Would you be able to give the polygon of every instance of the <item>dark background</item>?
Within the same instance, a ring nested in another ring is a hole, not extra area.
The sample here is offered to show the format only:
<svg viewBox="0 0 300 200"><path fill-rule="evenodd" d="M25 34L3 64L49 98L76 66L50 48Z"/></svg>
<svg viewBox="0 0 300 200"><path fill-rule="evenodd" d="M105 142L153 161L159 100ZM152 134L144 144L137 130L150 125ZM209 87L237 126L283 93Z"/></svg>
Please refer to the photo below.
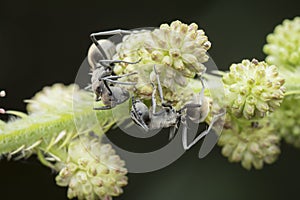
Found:
<svg viewBox="0 0 300 200"><path fill-rule="evenodd" d="M274 27L285 19L300 15L299 1L286 0L282 1L223 1L219 0L193 1L188 0L164 2L160 1L104 1L98 0L72 1L44 0L16 1L0 0L0 87L7 91L7 97L0 100L1 106L10 109L25 111L23 100L31 97L44 86L59 82L67 84L72 83L91 43L88 36L92 32L120 28L129 29L139 27L151 27L178 19L186 23L196 22L199 26L205 30L212 44L212 48L209 52L220 69L227 69L232 62L239 62L244 58L255 58L262 60L265 56L262 52L262 47L265 43L265 38L268 33L272 32ZM198 155L199 143L173 164L159 171L143 174L129 174L129 184L125 189L125 194L115 199L136 200L156 200L165 199L169 200L196 199L281 199L299 196L300 164L300 151L282 143L282 154L277 162L259 171L246 171L238 164L230 164L220 153L220 148L216 147L205 159L199 160ZM47 168L42 166L32 158L28 161L10 162L2 159L0 163L0 199L66 199L66 189L56 186L54 179L55 175Z"/></svg>

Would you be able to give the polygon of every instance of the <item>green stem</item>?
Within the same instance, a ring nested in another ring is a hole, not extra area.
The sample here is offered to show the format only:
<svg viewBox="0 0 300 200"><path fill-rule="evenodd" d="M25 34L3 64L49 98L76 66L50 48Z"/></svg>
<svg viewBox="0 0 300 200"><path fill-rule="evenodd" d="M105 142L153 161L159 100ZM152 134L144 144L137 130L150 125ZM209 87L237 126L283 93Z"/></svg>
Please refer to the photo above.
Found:
<svg viewBox="0 0 300 200"><path fill-rule="evenodd" d="M37 141L42 139L43 141L40 146L46 145L50 143L51 139L57 136L61 131L66 130L72 132L78 132L77 127L74 121L75 119L74 115L69 112L64 113L60 113L52 115L40 114L30 115L21 119L16 120L8 123L1 128L0 133L0 154L5 154L13 151L17 149L23 145L25 145L25 148L30 146ZM96 114L94 110L90 107L88 107L79 112L76 113L76 118L80 118L80 130L86 130L91 128L95 123L99 123L98 127L102 130L97 130L97 134L101 134L105 133L108 129L112 127L115 121L112 115L111 111L96 111ZM96 117L96 121L94 118Z"/></svg>
<svg viewBox="0 0 300 200"><path fill-rule="evenodd" d="M42 164L54 170L56 170L55 166L50 162L47 160L46 159L43 154L41 150L39 149L38 148L37 153L38 158Z"/></svg>
<svg viewBox="0 0 300 200"><path fill-rule="evenodd" d="M300 94L300 90L292 90L287 92L286 91L285 96L293 95Z"/></svg>

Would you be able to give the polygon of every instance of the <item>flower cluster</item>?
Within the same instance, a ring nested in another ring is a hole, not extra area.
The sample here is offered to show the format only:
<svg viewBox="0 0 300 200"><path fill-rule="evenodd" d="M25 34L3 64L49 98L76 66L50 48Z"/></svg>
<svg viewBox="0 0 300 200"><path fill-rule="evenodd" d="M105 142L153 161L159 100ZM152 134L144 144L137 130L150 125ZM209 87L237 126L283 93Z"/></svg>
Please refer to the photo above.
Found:
<svg viewBox="0 0 300 200"><path fill-rule="evenodd" d="M211 45L203 30L198 30L198 25L194 23L188 25L176 20L169 25L167 24L162 24L159 28L152 31L141 31L137 33L125 36L122 42L117 47L117 55L119 59L130 61L135 61L141 59L142 64L154 63L157 64L162 64L168 67L171 67L179 71L184 75L190 77L194 77L195 74L200 74L205 71L204 62L208 61L209 57L206 55L206 51L210 48Z"/></svg>
<svg viewBox="0 0 300 200"><path fill-rule="evenodd" d="M89 199L98 199L109 200L113 196L118 196L122 191L121 187L127 185L127 179L126 175L127 171L124 167L125 163L115 153L111 146L107 144L102 144L99 139L105 130L110 126L112 119L105 117L100 122L95 118L95 114L92 109L92 95L82 90L75 84L67 86L60 84L56 84L51 87L46 87L40 92L35 95L31 100L27 100L28 104L27 108L31 115L36 115L41 114L45 116L53 113L51 117L55 119L57 114L61 117L64 116L64 118L60 120L64 121L62 128L67 129L62 131L50 140L46 147L42 148L44 156L49 158L53 158L56 162L52 168L59 172L56 181L59 186L68 186L68 198ZM99 124L101 130L91 127L99 127L94 124ZM72 124L68 124L66 119L70 119ZM93 130L95 135L87 135ZM43 162L52 167L52 163ZM74 123L76 123L76 127L72 127ZM40 155L40 161L44 160ZM101 115L101 112L96 113Z"/></svg>
<svg viewBox="0 0 300 200"><path fill-rule="evenodd" d="M76 104L82 104L85 100L87 104L93 100L86 98L87 95L82 91L80 89L78 85L72 84L67 86L62 84L57 83L52 86L44 87L42 91L37 93L33 98L29 100L24 101L28 103L27 106L27 110L31 113L42 113L65 112L72 112ZM73 102L75 105L72 106Z"/></svg>
<svg viewBox="0 0 300 200"><path fill-rule="evenodd" d="M272 114L271 119L272 117L271 123L275 126L279 133L285 140L286 142L291 144L299 148L300 146L300 123L299 119L300 115L299 105L300 84L300 33L300 17L296 17L292 20L285 19L282 24L278 25L273 32L267 36L267 43L263 49L267 56L266 61L271 64L275 64L279 66L280 72L287 82L285 83L286 89L286 97L285 97L281 107Z"/></svg>
<svg viewBox="0 0 300 200"><path fill-rule="evenodd" d="M140 60L139 64L131 65L121 63L114 68L115 74L126 74L134 71L138 72L138 75L125 78L127 81L138 82L132 89L135 95L143 99L150 99L153 89L151 83L155 83L155 75L153 69L154 64L160 76L161 84L163 88L164 96L166 100L176 107L180 107L183 103L189 99L193 92L185 89L191 79L196 75L201 75L205 72L206 68L203 63L205 63L209 58L206 53L211 45L203 30L199 29L197 24L193 23L189 25L183 23L177 20L168 25L169 24L163 24L158 28L151 31L147 30L141 30L129 35L123 37L123 41L116 46L117 54L113 57L116 59L128 61L132 62ZM182 97L189 97L185 99Z"/></svg>
<svg viewBox="0 0 300 200"><path fill-rule="evenodd" d="M253 166L257 169L262 169L264 162L270 164L274 162L277 158L280 153L279 143L280 141L280 137L276 133L274 129L267 120L260 120L259 122L253 121L231 123L231 126L224 129L218 142L219 145L222 146L222 154L228 158L230 162L241 162L243 167L249 170Z"/></svg>
<svg viewBox="0 0 300 200"><path fill-rule="evenodd" d="M109 144L101 144L99 138L91 138L87 136L84 136L70 142L68 146L68 157L66 163L58 163L63 166L55 180L59 186L69 186L68 191L68 198L89 199L111 200L113 196L118 196L123 192L122 187L127 185L127 176L126 178L127 171L124 167L125 164L115 152Z"/></svg>
<svg viewBox="0 0 300 200"><path fill-rule="evenodd" d="M277 65L279 68L283 67L291 69L291 70L295 68L300 66L300 33L299 35L300 29L300 17L297 17L292 20L287 20L289 19L284 20L282 24L278 25L275 29L273 33L272 33L267 36L267 40L268 44L265 45L263 49L267 55L266 60L268 63Z"/></svg>
<svg viewBox="0 0 300 200"><path fill-rule="evenodd" d="M272 123L276 128L276 129L280 135L284 138L286 142L295 146L296 147L300 148L300 110L298 109L300 104L299 103L300 97L298 96L293 95L291 96L287 96L284 100L280 108L281 109L276 110L272 116L271 115Z"/></svg>
<svg viewBox="0 0 300 200"><path fill-rule="evenodd" d="M244 60L238 64L232 64L229 72L225 73L222 78L225 90L225 104L227 111L224 128L218 143L222 148L222 154L227 157L232 162L240 162L244 168L249 169L253 166L257 169L261 169L264 163L273 163L277 158L280 153L279 143L281 138L272 123L270 123L269 113L273 112L278 109L284 97L285 88L283 87L284 79L280 77L275 66L266 64L253 59L252 61Z"/></svg>
<svg viewBox="0 0 300 200"><path fill-rule="evenodd" d="M256 117L261 117L265 116L267 112L272 111L278 107L282 101L284 96L285 89L283 86L284 82L283 78L278 75L277 68L273 65L269 66L266 62L259 62L254 59L252 61L244 60L238 64L232 64L230 67L230 72L225 74L223 77L223 82L224 84L227 109L237 117L243 117L249 119Z"/></svg>

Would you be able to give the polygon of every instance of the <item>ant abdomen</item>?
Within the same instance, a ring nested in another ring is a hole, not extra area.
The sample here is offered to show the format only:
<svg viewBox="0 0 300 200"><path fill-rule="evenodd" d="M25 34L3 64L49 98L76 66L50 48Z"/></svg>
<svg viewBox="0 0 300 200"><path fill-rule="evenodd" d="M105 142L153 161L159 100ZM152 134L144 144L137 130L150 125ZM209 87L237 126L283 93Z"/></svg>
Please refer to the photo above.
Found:
<svg viewBox="0 0 300 200"><path fill-rule="evenodd" d="M111 59L116 52L116 47L114 43L109 40L105 39L100 39L102 40L98 40L99 45L101 49L102 50L100 51L94 43L91 45L88 51L88 55L87 56L88 62L91 68L94 69L97 67L99 67L100 62L98 61L103 60ZM102 51L106 54L104 55L103 56L101 52Z"/></svg>

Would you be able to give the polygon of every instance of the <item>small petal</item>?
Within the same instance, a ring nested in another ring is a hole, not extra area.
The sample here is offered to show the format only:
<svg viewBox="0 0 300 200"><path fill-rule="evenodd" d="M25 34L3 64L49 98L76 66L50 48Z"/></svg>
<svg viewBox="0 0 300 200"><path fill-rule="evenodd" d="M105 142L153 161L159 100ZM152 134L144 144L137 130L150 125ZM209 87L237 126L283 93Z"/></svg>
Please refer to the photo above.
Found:
<svg viewBox="0 0 300 200"><path fill-rule="evenodd" d="M175 69L182 70L184 69L184 65L181 59L177 59L174 61L174 65Z"/></svg>

